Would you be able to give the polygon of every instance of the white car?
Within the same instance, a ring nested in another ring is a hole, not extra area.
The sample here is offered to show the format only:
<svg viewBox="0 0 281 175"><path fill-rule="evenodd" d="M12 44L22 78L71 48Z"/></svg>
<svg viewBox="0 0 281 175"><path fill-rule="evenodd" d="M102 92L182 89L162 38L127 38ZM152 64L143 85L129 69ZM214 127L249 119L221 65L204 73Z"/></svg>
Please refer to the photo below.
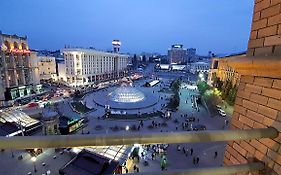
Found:
<svg viewBox="0 0 281 175"><path fill-rule="evenodd" d="M219 105L216 105L217 109L221 109L223 108Z"/></svg>
<svg viewBox="0 0 281 175"><path fill-rule="evenodd" d="M226 114L224 110L220 109L218 109L219 114L223 117L226 117Z"/></svg>

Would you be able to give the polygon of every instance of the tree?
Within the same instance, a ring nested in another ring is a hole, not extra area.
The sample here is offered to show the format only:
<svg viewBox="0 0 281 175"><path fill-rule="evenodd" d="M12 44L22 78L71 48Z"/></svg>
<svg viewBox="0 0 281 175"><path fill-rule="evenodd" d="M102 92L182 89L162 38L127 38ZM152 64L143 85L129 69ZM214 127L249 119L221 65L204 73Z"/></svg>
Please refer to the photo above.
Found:
<svg viewBox="0 0 281 175"><path fill-rule="evenodd" d="M204 94L206 90L207 90L211 87L204 81L199 81L197 84L198 89L201 94Z"/></svg>

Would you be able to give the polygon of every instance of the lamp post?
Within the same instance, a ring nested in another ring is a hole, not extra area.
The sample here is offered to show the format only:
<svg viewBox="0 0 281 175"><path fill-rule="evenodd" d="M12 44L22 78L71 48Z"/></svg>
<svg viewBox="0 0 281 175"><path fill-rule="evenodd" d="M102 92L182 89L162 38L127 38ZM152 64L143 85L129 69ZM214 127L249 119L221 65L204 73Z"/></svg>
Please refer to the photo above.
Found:
<svg viewBox="0 0 281 175"><path fill-rule="evenodd" d="M33 161L34 172L37 172L36 165L35 163L37 159L35 159L37 158L33 156L31 159L32 163Z"/></svg>

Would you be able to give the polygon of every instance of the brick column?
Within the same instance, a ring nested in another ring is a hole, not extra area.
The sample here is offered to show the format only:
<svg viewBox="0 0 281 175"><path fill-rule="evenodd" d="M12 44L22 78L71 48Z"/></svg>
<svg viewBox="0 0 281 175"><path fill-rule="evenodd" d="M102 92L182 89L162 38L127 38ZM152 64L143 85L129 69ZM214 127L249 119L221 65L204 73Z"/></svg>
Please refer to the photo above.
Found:
<svg viewBox="0 0 281 175"><path fill-rule="evenodd" d="M247 55L243 58L236 58L228 60L227 64L235 69L241 76L240 82L235 103L234 112L231 121L231 129L243 129L273 127L279 131L279 137L272 139L269 138L240 141L233 141L228 143L225 153L224 162L227 165L246 163L250 161L260 160L264 162L267 169L263 172L256 172L251 174L261 174L268 175L270 174L281 175L281 89L281 0L255 0L255 5L252 26L252 30L250 36Z"/></svg>
<svg viewBox="0 0 281 175"><path fill-rule="evenodd" d="M255 6L253 14L252 30L250 35L250 39L248 45L248 51L247 56L272 55L280 55L281 53L281 0L255 0Z"/></svg>
<svg viewBox="0 0 281 175"><path fill-rule="evenodd" d="M276 128L281 132L281 79L242 75L236 100L234 113L232 117L232 122L231 129L265 128L271 126ZM278 138L272 139L268 138L257 140L235 141L228 143L226 149L224 163L228 165L235 164L246 163L254 158L265 162L269 170L273 170L277 173L281 174L281 133Z"/></svg>

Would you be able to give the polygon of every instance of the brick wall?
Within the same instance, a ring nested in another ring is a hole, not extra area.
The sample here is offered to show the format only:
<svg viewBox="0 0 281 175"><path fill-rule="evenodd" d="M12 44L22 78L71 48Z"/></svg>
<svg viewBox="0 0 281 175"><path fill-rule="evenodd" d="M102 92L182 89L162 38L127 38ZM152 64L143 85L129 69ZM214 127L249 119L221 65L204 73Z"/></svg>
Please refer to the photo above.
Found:
<svg viewBox="0 0 281 175"><path fill-rule="evenodd" d="M281 0L255 0L255 9L254 7L252 26L249 43L248 44L248 51L247 56L254 56L277 55L281 55Z"/></svg>
<svg viewBox="0 0 281 175"><path fill-rule="evenodd" d="M242 75L240 85L238 90L237 97L235 104L234 113L232 117L231 128L232 129L265 128L271 126L276 128L281 132L281 79L247 76ZM246 163L255 159L261 160L266 163L267 169L265 173L258 172L255 174L276 174L281 175L281 134L279 132L279 137L274 139L264 138L266 139L239 141L232 141L228 143L225 154L224 163L227 165Z"/></svg>

